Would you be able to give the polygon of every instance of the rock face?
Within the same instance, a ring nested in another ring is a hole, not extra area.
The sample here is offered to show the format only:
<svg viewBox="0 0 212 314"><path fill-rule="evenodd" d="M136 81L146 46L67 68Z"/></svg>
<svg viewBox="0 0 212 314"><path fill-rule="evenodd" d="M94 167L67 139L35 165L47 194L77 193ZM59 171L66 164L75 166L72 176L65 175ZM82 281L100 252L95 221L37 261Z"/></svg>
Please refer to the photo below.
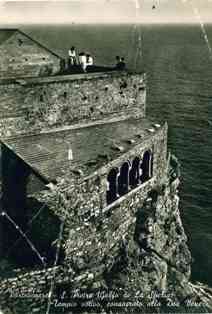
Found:
<svg viewBox="0 0 212 314"><path fill-rule="evenodd" d="M140 290L148 295L153 291L164 292L171 291L175 291L178 298L177 289L189 281L190 273L191 255L186 243L187 239L182 224L180 216L178 190L179 178L157 190L152 190L138 213L137 212L135 231L133 238L129 239L125 246L126 261L130 271L130 262L137 266L133 269L135 278L129 276L129 284L134 291ZM133 281L137 281L136 285L133 288ZM184 293L180 288L178 293Z"/></svg>
<svg viewBox="0 0 212 314"><path fill-rule="evenodd" d="M107 275L110 288L118 288L124 291L129 296L129 300L140 300L144 306L140 307L140 312L188 312L206 312L210 311L212 304L212 289L199 283L195 285L190 282L191 266L191 254L187 245L187 238L185 234L180 216L179 204L178 187L180 182L178 177L171 181L167 181L167 184L157 191L153 190L149 193L149 197L145 201L141 209L137 212L135 231L134 236L124 243L122 257L114 268L117 272L112 272ZM137 307L134 312L137 313L139 307Z"/></svg>
<svg viewBox="0 0 212 314"><path fill-rule="evenodd" d="M48 291L52 291L55 298L51 298L51 313L60 313L62 307L64 313L85 313L92 309L92 313L112 313L118 310L122 313L129 313L129 307L132 313L163 312L180 312L184 311L191 312L208 312L212 305L212 289L199 284L194 285L189 282L190 276L191 256L187 244L187 240L180 217L178 192L179 180L175 172L175 178L168 176L164 184L150 191L138 210L135 214L135 222L119 243L119 249L113 256L109 256L91 269L90 265L86 264L86 260L81 257L82 263L78 258L78 269L73 269L70 264L50 268L45 271L14 272L14 277L2 280L0 286L1 290L0 297L3 313L45 313L50 300ZM79 303L84 305L79 311L77 307ZM65 301L61 299L61 295L67 295ZM52 282L54 282L53 291L51 289ZM96 273L93 269L99 269ZM34 297L37 293L38 298Z"/></svg>

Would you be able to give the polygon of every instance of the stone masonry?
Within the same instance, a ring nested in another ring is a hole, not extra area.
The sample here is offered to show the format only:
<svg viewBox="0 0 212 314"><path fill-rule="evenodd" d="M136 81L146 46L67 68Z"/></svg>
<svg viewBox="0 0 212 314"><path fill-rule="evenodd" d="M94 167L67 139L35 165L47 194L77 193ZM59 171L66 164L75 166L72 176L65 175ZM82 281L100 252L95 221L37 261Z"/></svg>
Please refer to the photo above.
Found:
<svg viewBox="0 0 212 314"><path fill-rule="evenodd" d="M8 136L28 131L39 131L67 125L75 125L79 123L91 123L100 120L107 120L108 118L125 119L131 117L144 117L145 113L145 101L146 97L145 84L145 77L142 75L133 75L125 73L108 72L108 74L99 73L51 77L47 79L26 79L19 82L15 81L5 84L0 84L0 112L1 116L0 123L0 128L2 136Z"/></svg>
<svg viewBox="0 0 212 314"><path fill-rule="evenodd" d="M21 77L32 77L53 75L59 72L60 70L61 57L60 57L50 50L34 40L30 37L17 29L0 29L0 56L1 60L0 71L0 79L16 78Z"/></svg>
<svg viewBox="0 0 212 314"><path fill-rule="evenodd" d="M167 124L149 121L145 115L145 75L114 71L110 73L98 73L12 80L0 83L0 110L3 115L0 122L3 168L1 225L6 232L8 244L15 243L16 247L11 258L6 246L1 246L6 253L1 260L2 277L0 281L0 302L3 314L60 313L116 313L118 308L121 313L148 313L155 310L155 305L149 304L152 300L158 303L156 312L173 311L177 303L179 311L187 310L187 299L196 302L204 311L211 307L210 291L190 283L191 263L191 255L188 249L187 240L180 217L178 189L180 181L179 165L174 157L167 153ZM101 297L103 291L116 293L112 303L104 301ZM85 296L92 295L93 305L86 302L86 297L73 297L72 290ZM26 238L19 242L16 232L21 229L31 242L26 243ZM34 178L43 181L39 189L35 188ZM15 193L14 188L16 180L19 184L19 193ZM148 301L151 293L158 293L158 297ZM112 170L115 174L112 181L108 180ZM108 191L114 196L108 201ZM23 181L20 174L22 169L25 176ZM119 308L119 302L124 302L125 306ZM35 258L24 264L30 256ZM6 237L1 233L2 243ZM66 304L63 298L67 294ZM64 302L60 307L58 302ZM170 309L169 302L173 302Z"/></svg>

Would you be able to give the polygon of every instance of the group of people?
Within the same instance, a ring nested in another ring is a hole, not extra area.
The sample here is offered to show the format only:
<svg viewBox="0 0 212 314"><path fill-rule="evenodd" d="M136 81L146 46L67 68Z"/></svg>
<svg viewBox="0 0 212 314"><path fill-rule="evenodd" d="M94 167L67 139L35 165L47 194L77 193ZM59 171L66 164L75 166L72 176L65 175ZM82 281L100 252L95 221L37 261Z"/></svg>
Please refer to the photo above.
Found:
<svg viewBox="0 0 212 314"><path fill-rule="evenodd" d="M92 66L94 63L93 58L90 54L86 54L83 52L79 53L79 55L77 55L76 50L74 46L72 46L68 52L69 60L69 67L72 66L80 65L81 66L83 71L86 72L87 65L88 66Z"/></svg>
<svg viewBox="0 0 212 314"><path fill-rule="evenodd" d="M68 51L68 69L69 71L75 67L81 67L82 71L85 72L89 71L88 67L89 67L94 65L94 61L92 56L83 52L77 54L76 50L74 46L72 46ZM116 63L114 68L118 70L124 70L126 69L126 65L124 57L116 56ZM66 68L66 65L64 65L64 68Z"/></svg>
<svg viewBox="0 0 212 314"><path fill-rule="evenodd" d="M116 69L119 70L125 70L126 69L126 65L124 57L116 56Z"/></svg>

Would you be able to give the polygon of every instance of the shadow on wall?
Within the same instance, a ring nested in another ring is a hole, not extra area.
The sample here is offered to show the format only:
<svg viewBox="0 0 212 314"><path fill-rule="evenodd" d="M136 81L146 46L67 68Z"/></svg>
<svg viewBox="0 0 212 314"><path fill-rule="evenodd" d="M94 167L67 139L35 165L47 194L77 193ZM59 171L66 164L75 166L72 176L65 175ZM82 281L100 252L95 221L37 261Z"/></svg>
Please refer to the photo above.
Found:
<svg viewBox="0 0 212 314"><path fill-rule="evenodd" d="M60 67L60 72L58 73L59 75L64 74L72 74L85 73L80 65L73 65L67 68L65 64L65 60L61 60ZM115 67L109 67L103 66L93 65L91 66L87 66L86 71L88 73L100 72L104 72L117 71L117 68Z"/></svg>
<svg viewBox="0 0 212 314"><path fill-rule="evenodd" d="M2 243L1 245L4 259L7 259L19 266L24 266L41 265L42 263L38 255L42 256L47 264L52 264L55 258L57 242L61 222L57 216L48 209L47 205L39 202L34 198L28 196L28 188L31 171L30 167L14 155L13 152L5 147L2 156L2 162L3 166L2 171L2 209L7 215L1 216L2 234ZM63 253L61 253L60 260L64 259ZM25 234L26 238L23 236L22 232ZM37 252L33 249L36 248Z"/></svg>

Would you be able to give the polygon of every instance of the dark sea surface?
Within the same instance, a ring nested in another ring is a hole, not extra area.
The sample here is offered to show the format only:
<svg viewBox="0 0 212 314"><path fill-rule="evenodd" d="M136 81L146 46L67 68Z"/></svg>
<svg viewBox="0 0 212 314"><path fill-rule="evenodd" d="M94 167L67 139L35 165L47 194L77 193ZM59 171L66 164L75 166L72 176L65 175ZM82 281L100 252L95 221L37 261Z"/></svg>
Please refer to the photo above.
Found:
<svg viewBox="0 0 212 314"><path fill-rule="evenodd" d="M142 36L143 58L136 61L136 68L145 70L148 79L147 114L157 119L167 120L169 125L169 134L168 147L178 158L182 167L182 175L180 192L181 202L180 206L184 226L188 236L189 244L194 260L192 267L192 278L212 285L212 60L199 25L187 26L165 26L147 25L136 28L131 25L102 26L98 25L75 25L66 26L49 26L21 27L28 33L63 56L67 56L67 51L70 46L75 45L79 51L89 51L94 57L95 63L102 64L113 64L115 55L125 56L129 67L135 66L136 47L138 46L138 32L141 31ZM206 25L206 31L210 42L212 43L212 26Z"/></svg>

